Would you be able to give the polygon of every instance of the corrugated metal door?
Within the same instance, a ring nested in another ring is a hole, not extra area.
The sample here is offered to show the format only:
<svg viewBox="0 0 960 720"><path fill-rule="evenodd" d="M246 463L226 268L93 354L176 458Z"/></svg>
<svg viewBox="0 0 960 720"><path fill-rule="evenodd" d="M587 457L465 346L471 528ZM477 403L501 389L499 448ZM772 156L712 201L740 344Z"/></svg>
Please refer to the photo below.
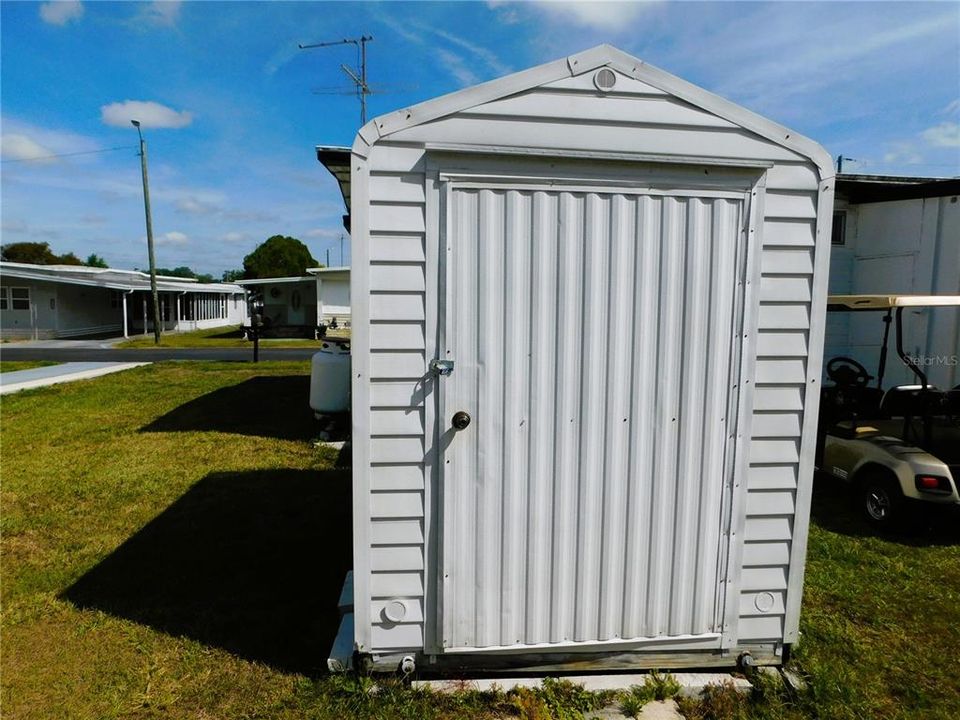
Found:
<svg viewBox="0 0 960 720"><path fill-rule="evenodd" d="M445 297L439 347L456 364L452 374L440 380L441 584L439 637L446 652L536 645L541 648L638 643L646 639L696 640L718 636L724 554L722 506L730 477L737 394L738 304L743 282L743 193L512 184L448 182L445 194ZM463 410L471 416L470 426L458 432L450 428L453 413Z"/></svg>

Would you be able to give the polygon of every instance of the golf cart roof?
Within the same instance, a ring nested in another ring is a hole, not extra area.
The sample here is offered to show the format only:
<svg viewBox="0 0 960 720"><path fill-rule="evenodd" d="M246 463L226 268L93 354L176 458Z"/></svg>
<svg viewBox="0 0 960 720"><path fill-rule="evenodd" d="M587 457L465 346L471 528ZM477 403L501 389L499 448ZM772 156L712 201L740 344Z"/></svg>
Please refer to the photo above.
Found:
<svg viewBox="0 0 960 720"><path fill-rule="evenodd" d="M828 300L828 310L885 310L902 307L921 307L960 306L960 295L899 295L872 294L868 295L829 295Z"/></svg>

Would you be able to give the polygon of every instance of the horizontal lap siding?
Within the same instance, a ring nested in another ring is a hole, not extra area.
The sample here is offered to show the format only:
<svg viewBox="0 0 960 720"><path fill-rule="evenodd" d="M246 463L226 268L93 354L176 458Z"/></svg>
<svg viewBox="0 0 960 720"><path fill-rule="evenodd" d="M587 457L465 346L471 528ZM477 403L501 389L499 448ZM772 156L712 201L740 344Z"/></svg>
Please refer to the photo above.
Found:
<svg viewBox="0 0 960 720"><path fill-rule="evenodd" d="M739 638L748 642L782 639L799 467L801 433L806 387L817 209L816 173L808 166L793 166L775 174L778 180L768 186L765 196L758 342L746 512L747 516L743 561L743 579L739 601ZM789 181L796 181L796 187L789 187Z"/></svg>
<svg viewBox="0 0 960 720"><path fill-rule="evenodd" d="M472 108L466 113L403 130L374 145L370 155L370 368L371 486L373 518L371 533L373 566L380 569L373 583L373 649L421 648L423 640L423 560L410 550L423 550L423 517L391 517L388 498L406 492L423 501L424 479L424 404L426 313L424 156L421 143L490 145L663 154L666 147L676 154L773 162L767 171L757 352L743 568L750 587L739 595L741 640L778 640L782 631L798 472L798 457L805 399L819 175L813 165L792 151L741 130L645 84L618 74L617 87L608 97L598 97L589 74L553 82L549 87ZM392 597L407 597L408 613L402 624L389 624L381 615L384 602ZM404 495L404 513L423 508Z"/></svg>
<svg viewBox="0 0 960 720"><path fill-rule="evenodd" d="M422 150L400 146L376 146L371 153L369 267L370 408L369 427L371 546L371 645L374 650L391 650L423 646L424 558L424 389L420 380L426 372L425 200ZM383 610L388 601L400 599L408 609L401 623L389 622Z"/></svg>

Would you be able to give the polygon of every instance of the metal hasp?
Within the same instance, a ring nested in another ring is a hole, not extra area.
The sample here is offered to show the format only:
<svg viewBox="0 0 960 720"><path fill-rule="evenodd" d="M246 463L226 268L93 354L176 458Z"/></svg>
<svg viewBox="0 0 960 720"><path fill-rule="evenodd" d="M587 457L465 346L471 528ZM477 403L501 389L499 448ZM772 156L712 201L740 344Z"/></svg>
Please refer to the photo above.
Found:
<svg viewBox="0 0 960 720"><path fill-rule="evenodd" d="M453 360L447 360L433 359L430 363L430 368L431 372L439 376L450 376L453 372L455 364Z"/></svg>

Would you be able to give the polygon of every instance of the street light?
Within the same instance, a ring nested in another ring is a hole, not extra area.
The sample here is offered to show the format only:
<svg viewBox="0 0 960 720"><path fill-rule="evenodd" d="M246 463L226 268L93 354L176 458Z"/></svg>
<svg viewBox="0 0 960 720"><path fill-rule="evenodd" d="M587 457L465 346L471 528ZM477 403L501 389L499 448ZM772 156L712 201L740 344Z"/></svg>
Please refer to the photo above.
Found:
<svg viewBox="0 0 960 720"><path fill-rule="evenodd" d="M146 145L141 132L141 124L139 120L131 120L132 125L137 129L139 140L145 212L151 290L153 306L154 333L155 345L160 343L160 315L156 275L156 271L149 192L147 165Z"/></svg>

